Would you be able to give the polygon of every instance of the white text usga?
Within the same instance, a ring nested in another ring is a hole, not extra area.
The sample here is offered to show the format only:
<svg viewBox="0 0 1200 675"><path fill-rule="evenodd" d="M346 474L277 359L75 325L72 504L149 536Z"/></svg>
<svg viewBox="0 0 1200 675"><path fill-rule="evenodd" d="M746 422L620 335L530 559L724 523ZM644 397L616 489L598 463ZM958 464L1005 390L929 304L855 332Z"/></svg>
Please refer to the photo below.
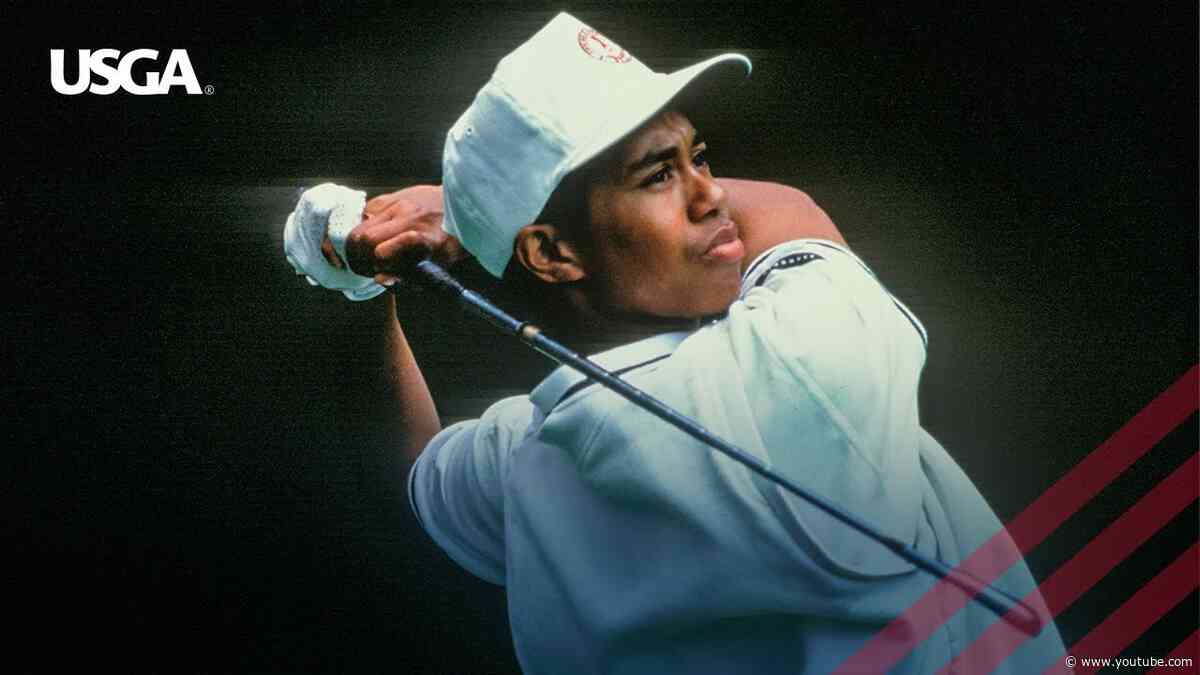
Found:
<svg viewBox="0 0 1200 675"><path fill-rule="evenodd" d="M161 73L153 71L147 72L144 83L136 82L133 77L133 63L139 60L157 60L159 51L151 49L137 49L129 52L122 57L118 49L78 50L77 81L67 84L64 72L65 49L51 49L50 54L52 87L56 92L66 95L76 95L87 91L94 94L105 95L114 93L120 88L133 95L154 95L169 94L172 87L182 86L188 94L197 95L202 92L186 50L180 49L172 50Z"/></svg>

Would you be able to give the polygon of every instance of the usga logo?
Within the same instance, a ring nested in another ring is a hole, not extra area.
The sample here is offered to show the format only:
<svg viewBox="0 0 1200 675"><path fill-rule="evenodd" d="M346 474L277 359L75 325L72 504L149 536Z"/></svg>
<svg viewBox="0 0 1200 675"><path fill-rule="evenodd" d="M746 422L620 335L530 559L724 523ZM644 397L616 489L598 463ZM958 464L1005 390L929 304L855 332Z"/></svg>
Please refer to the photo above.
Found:
<svg viewBox="0 0 1200 675"><path fill-rule="evenodd" d="M64 74L65 49L51 49L51 85L56 92L66 95L76 95L87 91L94 94L107 95L116 92L118 88L135 95L160 95L169 93L172 87L183 86L188 94L196 95L203 94L185 49L176 49L171 51L162 73L152 71L147 73L145 83L135 82L132 74L134 61L143 60L158 60L158 51L150 49L139 49L131 51L122 57L120 51L115 49L78 50L78 80L71 85L66 82ZM211 85L206 90L211 93Z"/></svg>

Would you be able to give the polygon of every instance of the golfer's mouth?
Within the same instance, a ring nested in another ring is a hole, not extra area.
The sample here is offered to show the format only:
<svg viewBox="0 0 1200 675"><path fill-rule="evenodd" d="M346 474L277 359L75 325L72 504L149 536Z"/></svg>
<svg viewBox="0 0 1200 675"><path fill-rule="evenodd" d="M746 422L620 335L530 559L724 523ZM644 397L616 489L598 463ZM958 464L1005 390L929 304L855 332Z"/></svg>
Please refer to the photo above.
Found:
<svg viewBox="0 0 1200 675"><path fill-rule="evenodd" d="M744 245L738 234L738 228L731 220L718 229L702 255L703 260L711 262L727 263L740 261L745 255Z"/></svg>

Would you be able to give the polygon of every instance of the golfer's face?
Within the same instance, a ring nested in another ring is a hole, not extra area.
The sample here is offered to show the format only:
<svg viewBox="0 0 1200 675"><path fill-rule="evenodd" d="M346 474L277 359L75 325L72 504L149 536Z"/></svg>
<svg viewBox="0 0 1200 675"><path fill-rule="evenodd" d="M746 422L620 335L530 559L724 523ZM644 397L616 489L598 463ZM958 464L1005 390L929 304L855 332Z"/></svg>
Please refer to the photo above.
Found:
<svg viewBox="0 0 1200 675"><path fill-rule="evenodd" d="M697 317L724 312L737 296L740 284L740 263L745 253L737 225L731 218L725 192L713 177L704 156L705 145L688 119L677 112L663 113L634 133L616 152L608 177L590 188L589 201L592 229L599 266L595 273L602 280L609 305L618 310L659 316Z"/></svg>

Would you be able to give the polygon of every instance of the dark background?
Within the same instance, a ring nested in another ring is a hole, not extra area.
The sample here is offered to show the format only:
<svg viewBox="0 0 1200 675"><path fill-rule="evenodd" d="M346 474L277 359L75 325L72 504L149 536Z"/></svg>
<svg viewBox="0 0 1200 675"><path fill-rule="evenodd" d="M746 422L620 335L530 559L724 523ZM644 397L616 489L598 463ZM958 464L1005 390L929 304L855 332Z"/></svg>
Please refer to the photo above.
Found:
<svg viewBox="0 0 1200 675"><path fill-rule="evenodd" d="M81 7L7 3L4 154L12 176L0 196L12 299L5 304L9 457L5 538L16 562L6 579L11 667L19 671L107 665L123 671L272 671L515 672L502 591L475 580L448 561L416 527L389 455L360 428L369 408L362 385L374 371L372 310L303 283L282 259L280 228L300 189L328 179L376 192L416 182L438 182L443 135L500 58L565 7L658 70L671 70L724 50L741 50L755 61L752 79L719 105L717 128L707 129L716 173L784 181L810 191L889 287L921 317L932 335L921 400L926 426L952 451L1004 520L1013 517L1197 361L1197 8L1195 3L947 3L946 8L845 6L840 3L469 3L434 9L384 1L350 7L308 1L252 10L233 2L155 9L105 4ZM546 364L427 295L400 308L405 327L446 420L474 416L501 395L524 392L549 370ZM206 96L57 95L49 85L49 50L156 49L186 48ZM1045 542L1029 559L1042 580L1198 448L1195 415ZM1195 503L1060 618L1068 645L1086 633L1197 538ZM1197 627L1196 592L1125 652L1132 656L1163 656Z"/></svg>

